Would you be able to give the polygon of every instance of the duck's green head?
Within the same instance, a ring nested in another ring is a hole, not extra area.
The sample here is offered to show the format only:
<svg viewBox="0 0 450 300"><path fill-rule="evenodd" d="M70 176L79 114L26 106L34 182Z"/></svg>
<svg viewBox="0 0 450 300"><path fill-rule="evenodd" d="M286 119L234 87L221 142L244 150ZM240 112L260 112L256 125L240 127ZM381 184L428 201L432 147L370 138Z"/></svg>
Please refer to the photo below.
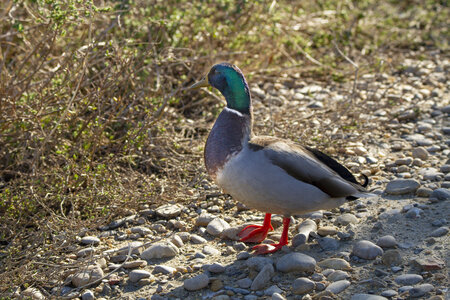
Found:
<svg viewBox="0 0 450 300"><path fill-rule="evenodd" d="M206 86L211 86L218 89L224 96L227 102L227 107L238 111L245 114L250 114L251 104L251 99L248 85L243 74L239 68L231 64L224 62L213 66L203 80L193 85L191 88Z"/></svg>

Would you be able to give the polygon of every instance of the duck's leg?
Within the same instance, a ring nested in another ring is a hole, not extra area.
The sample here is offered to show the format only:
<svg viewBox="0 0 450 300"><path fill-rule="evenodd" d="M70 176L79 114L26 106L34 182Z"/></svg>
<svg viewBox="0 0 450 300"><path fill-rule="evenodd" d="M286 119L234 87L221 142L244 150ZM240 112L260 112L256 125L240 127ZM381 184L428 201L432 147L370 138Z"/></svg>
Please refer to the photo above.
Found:
<svg viewBox="0 0 450 300"><path fill-rule="evenodd" d="M273 230L273 228L271 224L271 214L267 213L266 213L263 224L262 226L258 225L250 225L244 228L238 235L240 237L240 241L247 242L255 243L259 243L263 241L266 237L268 233L268 232Z"/></svg>
<svg viewBox="0 0 450 300"><path fill-rule="evenodd" d="M262 244L254 246L252 249L255 250L255 254L262 254L273 253L281 249L283 246L288 244L288 236L290 220L290 216L289 218L283 218L283 228L282 235L280 239L279 243L266 244Z"/></svg>

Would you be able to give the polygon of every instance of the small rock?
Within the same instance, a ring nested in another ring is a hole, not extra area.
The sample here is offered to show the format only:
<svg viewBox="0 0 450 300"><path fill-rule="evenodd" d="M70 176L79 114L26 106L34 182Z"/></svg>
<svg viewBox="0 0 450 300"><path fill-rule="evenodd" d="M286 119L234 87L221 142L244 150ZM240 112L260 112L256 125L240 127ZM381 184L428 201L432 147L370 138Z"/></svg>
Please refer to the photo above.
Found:
<svg viewBox="0 0 450 300"><path fill-rule="evenodd" d="M231 228L224 229L224 230L221 235L221 238L228 239L236 241L240 241L240 237L238 235L242 229L242 227L229 227Z"/></svg>
<svg viewBox="0 0 450 300"><path fill-rule="evenodd" d="M326 289L326 291L332 292L334 294L338 294L340 293L350 286L350 281L346 280L342 280L331 283Z"/></svg>
<svg viewBox="0 0 450 300"><path fill-rule="evenodd" d="M423 284L416 286L409 290L409 293L410 297L415 298L421 297L434 290L434 286L430 284Z"/></svg>
<svg viewBox="0 0 450 300"><path fill-rule="evenodd" d="M307 255L300 253L296 252L294 253L290 253L285 255L278 259L276 266L277 270L284 272L314 272L315 267L316 263L315 259Z"/></svg>
<svg viewBox="0 0 450 300"><path fill-rule="evenodd" d="M409 209L405 215L408 218L419 218L420 216L423 212L423 210L417 207L411 207L413 208Z"/></svg>
<svg viewBox="0 0 450 300"><path fill-rule="evenodd" d="M345 270L349 271L352 270L352 269L349 263L343 259L339 258L329 258L319 262L318 265L322 268L328 268L336 270Z"/></svg>
<svg viewBox="0 0 450 300"><path fill-rule="evenodd" d="M149 260L150 259L157 258L172 257L176 256L179 252L179 249L175 245L170 242L160 242L154 244L142 252L141 257L141 258Z"/></svg>
<svg viewBox="0 0 450 300"><path fill-rule="evenodd" d="M183 241L179 235L176 234L171 237L170 242L179 248L183 247L184 246L184 242Z"/></svg>
<svg viewBox="0 0 450 300"><path fill-rule="evenodd" d="M207 255L216 256L221 254L221 252L217 249L211 246L207 245L205 245L202 251L205 255Z"/></svg>
<svg viewBox="0 0 450 300"><path fill-rule="evenodd" d="M137 226L130 228L130 230L133 233L137 233L142 236L145 236L152 233L152 232L149 228L142 226Z"/></svg>
<svg viewBox="0 0 450 300"><path fill-rule="evenodd" d="M426 161L428 159L429 155L428 151L423 147L417 147L412 150L412 155L414 158L418 158L424 161Z"/></svg>
<svg viewBox="0 0 450 300"><path fill-rule="evenodd" d="M352 300L389 300L386 298L381 296L369 294L355 294L349 299Z"/></svg>
<svg viewBox="0 0 450 300"><path fill-rule="evenodd" d="M382 237L377 241L377 245L383 248L392 248L396 247L397 243L397 242L393 236L391 235L387 235Z"/></svg>
<svg viewBox="0 0 450 300"><path fill-rule="evenodd" d="M78 258L92 255L95 251L94 248L90 247L86 248L85 248L78 251L76 255Z"/></svg>
<svg viewBox="0 0 450 300"><path fill-rule="evenodd" d="M195 225L198 226L207 226L212 220L216 218L216 216L212 214L206 212L202 212L196 220Z"/></svg>
<svg viewBox="0 0 450 300"><path fill-rule="evenodd" d="M395 163L396 165L401 166L406 165L410 165L412 163L413 159L409 157L405 158L401 158L396 160Z"/></svg>
<svg viewBox="0 0 450 300"><path fill-rule="evenodd" d="M396 296L398 294L397 291L390 289L391 290L386 290L382 292L381 291L381 296L388 297L390 298Z"/></svg>
<svg viewBox="0 0 450 300"><path fill-rule="evenodd" d="M86 290L82 293L81 298L83 300L94 300L95 298L95 297L94 293L90 290Z"/></svg>
<svg viewBox="0 0 450 300"><path fill-rule="evenodd" d="M246 278L241 279L236 282L239 287L243 289L247 289L250 288L251 284L252 284L252 280L250 278L246 277Z"/></svg>
<svg viewBox="0 0 450 300"><path fill-rule="evenodd" d="M432 194L433 190L429 188L425 187L421 187L416 191L416 195L420 197L428 197Z"/></svg>
<svg viewBox="0 0 450 300"><path fill-rule="evenodd" d="M250 289L255 291L264 288L271 279L274 273L274 269L272 264L266 264L263 268L254 279L250 288Z"/></svg>
<svg viewBox="0 0 450 300"><path fill-rule="evenodd" d="M189 279L184 280L184 282L183 286L186 290L190 291L194 291L202 289L208 286L209 282L209 277L205 274L202 274L198 275Z"/></svg>
<svg viewBox="0 0 450 300"><path fill-rule="evenodd" d="M338 230L336 227L332 226L323 226L318 229L317 233L322 236L325 236L337 234Z"/></svg>
<svg viewBox="0 0 450 300"><path fill-rule="evenodd" d="M141 267L145 267L147 264L148 263L144 260L136 260L134 261L128 261L122 265L123 268L128 269L132 269Z"/></svg>
<svg viewBox="0 0 450 300"><path fill-rule="evenodd" d="M440 201L449 200L450 198L450 190L448 189L442 188L438 188L431 193L430 198L436 199Z"/></svg>
<svg viewBox="0 0 450 300"><path fill-rule="evenodd" d="M103 271L102 270L99 266L95 265L92 265L82 269L78 272L73 275L72 280L72 284L76 287L80 287L93 282L103 277L104 275Z"/></svg>
<svg viewBox="0 0 450 300"><path fill-rule="evenodd" d="M80 242L84 245L98 245L100 243L100 239L98 237L92 236L86 236L82 238Z"/></svg>
<svg viewBox="0 0 450 300"><path fill-rule="evenodd" d="M317 224L313 221L309 219L307 219L300 224L298 228L298 234L293 237L292 242L292 246L295 247L306 243L308 240L310 233L316 230L317 228Z"/></svg>
<svg viewBox="0 0 450 300"><path fill-rule="evenodd" d="M429 236L434 237L440 237L448 234L449 230L449 228L445 226L442 226L432 231Z"/></svg>
<svg viewBox="0 0 450 300"><path fill-rule="evenodd" d="M286 300L285 296L284 298L280 293L273 293L272 296L271 300Z"/></svg>
<svg viewBox="0 0 450 300"><path fill-rule="evenodd" d="M223 288L224 286L222 280L218 279L212 279L211 281L210 290L214 292L216 292Z"/></svg>
<svg viewBox="0 0 450 300"><path fill-rule="evenodd" d="M315 288L315 283L311 280L305 277L301 277L296 279L295 279L292 285L292 291L293 293L298 295L301 294L305 294L311 291Z"/></svg>
<svg viewBox="0 0 450 300"><path fill-rule="evenodd" d="M169 266L163 265L156 265L153 270L153 274L173 274L176 270L177 269Z"/></svg>
<svg viewBox="0 0 450 300"><path fill-rule="evenodd" d="M207 270L212 273L221 273L225 272L226 268L220 263L215 262L214 264L208 265Z"/></svg>
<svg viewBox="0 0 450 300"><path fill-rule="evenodd" d="M282 290L278 287L279 286L273 285L272 286L268 288L264 291L264 295L268 296L272 296L275 293L281 293L284 291Z"/></svg>
<svg viewBox="0 0 450 300"><path fill-rule="evenodd" d="M273 265L273 261L272 259L268 257L259 256L255 256L248 259L247 258L246 264L248 268L257 270L258 272L262 270L264 266L268 264Z"/></svg>
<svg viewBox="0 0 450 300"><path fill-rule="evenodd" d="M423 279L424 278L420 275L416 274L404 274L398 276L394 279L397 284L406 285L413 285L418 283L422 281Z"/></svg>
<svg viewBox="0 0 450 300"><path fill-rule="evenodd" d="M385 193L393 195L401 195L406 194L413 193L419 188L420 184L416 180L410 179L395 179L397 180L390 181L387 185L385 191Z"/></svg>
<svg viewBox="0 0 450 300"><path fill-rule="evenodd" d="M364 259L368 259L370 260L374 259L378 256L381 256L383 253L383 249L369 241L363 240L358 242L353 246L352 254Z"/></svg>
<svg viewBox="0 0 450 300"><path fill-rule="evenodd" d="M318 243L321 248L326 251L335 250L339 248L339 241L333 238L329 237L318 238Z"/></svg>
<svg viewBox="0 0 450 300"><path fill-rule="evenodd" d="M340 270L336 270L327 276L327 279L331 282L339 281L342 280L346 279L350 277L348 273L344 271Z"/></svg>
<svg viewBox="0 0 450 300"><path fill-rule="evenodd" d="M345 226L349 224L354 224L358 223L358 220L355 215L354 215L350 213L345 213L339 216L338 216L335 222L336 225L341 225Z"/></svg>
<svg viewBox="0 0 450 300"><path fill-rule="evenodd" d="M397 250L388 250L383 254L382 259L382 263L387 266L397 265L401 265L402 262L402 258L399 251Z"/></svg>
<svg viewBox="0 0 450 300"><path fill-rule="evenodd" d="M26 289L21 293L23 297L27 299L38 300L44 300L45 298L44 296L39 289L33 287L29 287ZM21 296L20 299L22 298Z"/></svg>
<svg viewBox="0 0 450 300"><path fill-rule="evenodd" d="M224 220L220 218L215 218L207 225L206 230L208 233L214 236L218 236L221 235L224 230L230 228L230 225Z"/></svg>
<svg viewBox="0 0 450 300"><path fill-rule="evenodd" d="M445 266L444 260L443 262L442 260L432 257L428 257L424 258L418 258L414 260L413 259L413 263L421 268L422 270L427 271L443 269Z"/></svg>
<svg viewBox="0 0 450 300"><path fill-rule="evenodd" d="M191 239L192 243L197 244L202 244L207 242L207 240L200 236L196 234L192 234L190 237L190 241Z"/></svg>
<svg viewBox="0 0 450 300"><path fill-rule="evenodd" d="M173 218L179 215L184 207L178 204L166 204L161 206L156 209L156 214L162 217L167 218Z"/></svg>
<svg viewBox="0 0 450 300"><path fill-rule="evenodd" d="M147 271L143 270L133 270L128 274L129 276L129 280L134 283L135 283L142 279L151 277L151 273Z"/></svg>

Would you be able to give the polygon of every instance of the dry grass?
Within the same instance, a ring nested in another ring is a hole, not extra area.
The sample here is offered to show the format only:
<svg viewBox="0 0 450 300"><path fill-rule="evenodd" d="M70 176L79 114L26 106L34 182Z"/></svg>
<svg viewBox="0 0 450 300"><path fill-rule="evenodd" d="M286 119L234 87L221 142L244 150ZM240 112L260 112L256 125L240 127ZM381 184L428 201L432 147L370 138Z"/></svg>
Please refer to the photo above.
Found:
<svg viewBox="0 0 450 300"><path fill-rule="evenodd" d="M355 70L347 58L359 65L359 74L396 69L396 63L391 57L409 56L411 50L447 48L448 8L438 1L405 1L400 5L380 4L376 1L322 1L293 4L289 1L270 2L220 1L214 4L171 1L119 1L15 1L10 0L0 4L0 257L0 291L7 292L14 288L35 285L46 291L60 283L66 253L70 252L76 236L83 228L93 229L121 216L131 214L145 205L169 201L190 201L203 196L195 190L205 178L202 161L203 143L210 126L223 104L211 97L182 92L182 88L197 79L213 62L227 60L239 64L252 82L279 82L281 74L295 74L299 77L325 81L350 81L348 95L352 94L351 83ZM345 103L325 116L337 122L335 126L356 126ZM330 131L320 143L329 142L334 132ZM304 131L303 139L310 140L314 132ZM349 118L338 118L338 111L348 113ZM286 128L287 132L294 132L299 128ZM341 55L333 43L346 55Z"/></svg>

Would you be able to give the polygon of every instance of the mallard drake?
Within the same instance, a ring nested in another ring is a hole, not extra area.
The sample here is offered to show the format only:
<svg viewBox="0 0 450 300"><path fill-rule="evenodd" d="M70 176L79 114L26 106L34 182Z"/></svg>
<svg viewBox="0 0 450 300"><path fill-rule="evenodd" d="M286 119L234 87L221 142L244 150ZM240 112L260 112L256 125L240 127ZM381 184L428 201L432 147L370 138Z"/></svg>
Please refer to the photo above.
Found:
<svg viewBox="0 0 450 300"><path fill-rule="evenodd" d="M271 224L271 214L280 214L284 216L282 236L278 243L253 246L257 254L273 253L288 244L288 230L291 216L319 210L337 207L349 200L368 195L365 188L368 182L367 176L361 185L349 171L335 160L318 150L276 137L266 136L254 136L252 132L252 102L249 87L243 74L239 68L229 63L221 63L213 66L206 76L199 82L191 86L190 89L211 86L219 90L226 100L227 104L217 119L208 137L204 152L205 165L210 176L223 190L237 200L249 207L266 213L263 225L248 225L239 234L241 241L248 242L261 243L273 228Z"/></svg>

